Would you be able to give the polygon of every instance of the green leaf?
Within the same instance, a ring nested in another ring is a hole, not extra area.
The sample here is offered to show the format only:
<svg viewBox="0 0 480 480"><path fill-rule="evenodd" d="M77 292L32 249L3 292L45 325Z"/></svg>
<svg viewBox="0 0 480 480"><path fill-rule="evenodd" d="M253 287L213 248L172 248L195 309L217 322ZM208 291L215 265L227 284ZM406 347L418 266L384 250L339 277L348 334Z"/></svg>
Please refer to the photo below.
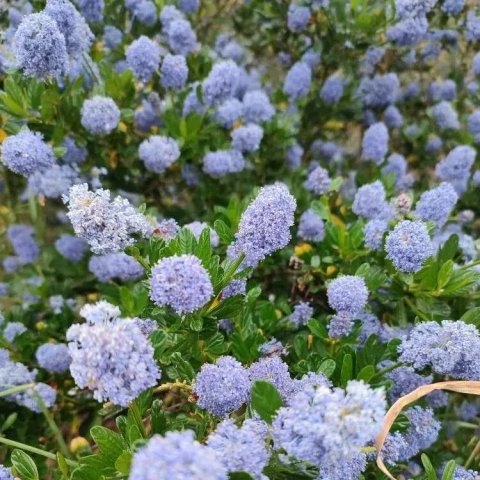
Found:
<svg viewBox="0 0 480 480"><path fill-rule="evenodd" d="M363 367L357 375L357 380L362 380L368 383L372 378L375 374L375 369L373 365L365 365L367 366Z"/></svg>
<svg viewBox="0 0 480 480"><path fill-rule="evenodd" d="M7 417L3 423L0 429L1 432L4 432L14 424L18 416L19 415L15 412L14 412Z"/></svg>
<svg viewBox="0 0 480 480"><path fill-rule="evenodd" d="M422 454L421 456L421 460L426 472L428 480L438 480L437 477L435 470L426 454Z"/></svg>
<svg viewBox="0 0 480 480"><path fill-rule="evenodd" d="M195 372L193 368L190 363L185 360L179 352L174 352L170 357L171 364L166 369L168 377L174 380L183 380L192 381L195 377Z"/></svg>
<svg viewBox="0 0 480 480"><path fill-rule="evenodd" d="M109 465L114 466L117 458L126 450L128 450L128 445L120 434L116 433L109 429L101 426L94 426L89 432L102 453Z"/></svg>
<svg viewBox="0 0 480 480"><path fill-rule="evenodd" d="M346 354L343 358L343 360L340 379L341 379L341 386L344 387L347 385L348 381L352 379L353 377L353 358L351 354Z"/></svg>
<svg viewBox="0 0 480 480"><path fill-rule="evenodd" d="M458 248L459 239L457 235L453 233L449 238L444 244L441 248L437 256L439 265L442 265L449 260L453 259Z"/></svg>
<svg viewBox="0 0 480 480"><path fill-rule="evenodd" d="M223 243L228 245L229 244L234 240L234 236L229 228L223 220L217 219L214 223L214 228L216 232L220 238Z"/></svg>
<svg viewBox="0 0 480 480"><path fill-rule="evenodd" d="M472 324L476 326L477 328L480 327L480 307L475 307L465 312L460 319L462 321L468 324Z"/></svg>
<svg viewBox="0 0 480 480"><path fill-rule="evenodd" d="M440 289L444 287L449 281L452 275L454 267L454 262L451 260L447 260L440 268L437 278L437 288Z"/></svg>
<svg viewBox="0 0 480 480"><path fill-rule="evenodd" d="M248 474L244 472L234 472L229 474L229 480L253 480L253 478Z"/></svg>
<svg viewBox="0 0 480 480"><path fill-rule="evenodd" d="M158 399L155 399L152 404L151 411L152 433L157 434L164 434L167 428L167 423L165 415L162 409L162 401Z"/></svg>
<svg viewBox="0 0 480 480"><path fill-rule="evenodd" d="M117 459L115 463L115 467L120 473L124 475L128 475L130 470L131 460L132 462L132 456L131 452L126 451L121 454Z"/></svg>
<svg viewBox="0 0 480 480"><path fill-rule="evenodd" d="M445 467L441 480L453 480L454 476L453 478L456 469L456 465L455 460L450 460Z"/></svg>
<svg viewBox="0 0 480 480"><path fill-rule="evenodd" d="M176 239L180 246L181 252L183 254L194 254L196 250L197 246L197 242L195 237L190 229L186 228L182 228L178 234Z"/></svg>
<svg viewBox="0 0 480 480"><path fill-rule="evenodd" d="M322 373L328 378L330 378L333 374L336 368L336 362L332 359L325 359L320 365L319 370L318 368L318 373Z"/></svg>
<svg viewBox="0 0 480 480"><path fill-rule="evenodd" d="M270 424L277 411L283 404L281 397L276 388L271 383L258 380L253 383L251 391L251 405L264 421Z"/></svg>
<svg viewBox="0 0 480 480"><path fill-rule="evenodd" d="M14 468L15 474L23 480L39 480L39 476L37 468L32 458L27 454L19 449L14 449L11 455L11 461Z"/></svg>
<svg viewBox="0 0 480 480"><path fill-rule="evenodd" d="M201 233L199 238L197 247L195 251L196 256L205 263L208 262L212 255L211 241L210 232L210 227L206 227Z"/></svg>
<svg viewBox="0 0 480 480"><path fill-rule="evenodd" d="M61 472L64 479L64 480L68 480L69 478L69 468L64 456L59 452L57 452L57 462L59 469Z"/></svg>

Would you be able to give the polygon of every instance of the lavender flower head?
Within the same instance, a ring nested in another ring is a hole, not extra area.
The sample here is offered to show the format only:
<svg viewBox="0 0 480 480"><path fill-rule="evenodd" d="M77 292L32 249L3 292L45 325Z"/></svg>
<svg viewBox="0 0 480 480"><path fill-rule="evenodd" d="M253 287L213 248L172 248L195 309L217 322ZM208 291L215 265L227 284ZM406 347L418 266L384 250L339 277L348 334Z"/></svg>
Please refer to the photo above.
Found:
<svg viewBox="0 0 480 480"><path fill-rule="evenodd" d="M425 262L433 253L433 246L426 227L423 222L406 220L397 224L393 230L388 234L385 244L385 250L387 253L387 258L392 261L395 268L400 271L406 273L414 273L420 270Z"/></svg>
<svg viewBox="0 0 480 480"><path fill-rule="evenodd" d="M94 36L84 18L76 9L69 0L48 0L45 7L44 12L54 20L65 39L67 52L71 55L75 56L88 52L94 39Z"/></svg>
<svg viewBox="0 0 480 480"><path fill-rule="evenodd" d="M307 7L298 5L294 3L291 3L288 10L288 16L287 21L288 29L293 32L300 32L304 30L308 24L311 14L310 9Z"/></svg>
<svg viewBox="0 0 480 480"><path fill-rule="evenodd" d="M292 394L294 390L294 384L289 372L287 364L282 361L279 356L263 357L251 365L247 372L252 383L259 380L268 382L275 386L284 401L288 399Z"/></svg>
<svg viewBox="0 0 480 480"><path fill-rule="evenodd" d="M347 335L351 332L353 325L353 317L351 313L347 311L338 311L331 319L328 328L328 333L329 337L334 338L339 338L343 337Z"/></svg>
<svg viewBox="0 0 480 480"><path fill-rule="evenodd" d="M310 66L303 62L296 62L290 69L286 76L283 87L284 93L289 96L290 100L294 102L306 97L309 91L312 79L312 74Z"/></svg>
<svg viewBox="0 0 480 480"><path fill-rule="evenodd" d="M6 341L10 343L14 342L15 338L27 331L27 329L22 323L18 322L8 322L3 331L3 335Z"/></svg>
<svg viewBox="0 0 480 480"><path fill-rule="evenodd" d="M159 68L160 62L160 47L146 36L142 35L130 44L126 51L126 60L128 65L133 71L136 78L145 83L148 83L152 77L155 71Z"/></svg>
<svg viewBox="0 0 480 480"><path fill-rule="evenodd" d="M87 21L92 22L101 22L103 19L104 4L104 0L77 0L77 3L80 9L81 13Z"/></svg>
<svg viewBox="0 0 480 480"><path fill-rule="evenodd" d="M260 148L260 144L263 137L263 128L255 124L248 124L235 129L231 132L232 141L232 145L233 149L242 152L252 152L256 151Z"/></svg>
<svg viewBox="0 0 480 480"><path fill-rule="evenodd" d="M32 226L20 224L11 224L7 230L7 236L19 261L23 265L34 262L38 258L40 251L37 243L34 237L34 231Z"/></svg>
<svg viewBox="0 0 480 480"><path fill-rule="evenodd" d="M241 152L234 150L221 150L214 152L210 152L205 155L203 159L203 171L213 178L219 178L231 173L237 173L242 171L245 167L245 160Z"/></svg>
<svg viewBox="0 0 480 480"><path fill-rule="evenodd" d="M389 135L386 126L381 121L370 126L364 135L362 143L362 159L372 161L376 164L379 165L383 163L388 150Z"/></svg>
<svg viewBox="0 0 480 480"><path fill-rule="evenodd" d="M197 40L196 35L190 23L184 19L177 19L170 22L164 33L169 47L175 53L185 56L194 51L197 47Z"/></svg>
<svg viewBox="0 0 480 480"><path fill-rule="evenodd" d="M80 316L85 319L88 323L93 325L98 324L100 325L105 324L112 322L116 320L120 317L121 312L118 307L113 305L106 301L102 300L92 304L85 304L80 310Z"/></svg>
<svg viewBox="0 0 480 480"><path fill-rule="evenodd" d="M306 324L309 319L313 317L313 307L307 302L301 302L294 306L293 311L289 317L289 319L294 325L299 326Z"/></svg>
<svg viewBox="0 0 480 480"><path fill-rule="evenodd" d="M323 468L351 460L360 454L360 449L375 438L381 429L386 408L385 395L383 389L374 390L360 381L349 381L345 391L338 388L332 390L326 386L309 387L296 394L294 400L289 407L283 407L278 411L273 423L273 435L275 444L284 449L289 455Z"/></svg>
<svg viewBox="0 0 480 480"><path fill-rule="evenodd" d="M442 228L447 221L458 199L458 196L450 183L444 182L437 187L424 192L417 203L415 213L424 221L434 221L438 229Z"/></svg>
<svg viewBox="0 0 480 480"><path fill-rule="evenodd" d="M177 143L173 138L164 136L153 135L141 143L139 149L139 158L145 163L145 167L150 171L156 173L162 173L180 157L180 150Z"/></svg>
<svg viewBox="0 0 480 480"><path fill-rule="evenodd" d="M378 180L372 183L364 185L357 190L352 207L353 212L359 216L368 219L390 219L391 215L391 209L389 205L386 201L386 193L382 183Z"/></svg>
<svg viewBox="0 0 480 480"><path fill-rule="evenodd" d="M134 243L133 234L140 234L147 236L151 235L153 229L145 217L141 214L125 199L118 196L111 202L110 191L101 189L94 192L89 191L87 184L73 186L70 190L69 197L63 199L68 205L68 211L67 215L71 222L76 235L88 242L92 251L97 254L116 253Z"/></svg>
<svg viewBox="0 0 480 480"><path fill-rule="evenodd" d="M347 312L354 314L359 312L364 309L368 299L368 290L364 280L362 277L349 275L344 275L330 282L327 288L327 296L330 307L338 312Z"/></svg>
<svg viewBox="0 0 480 480"><path fill-rule="evenodd" d="M203 96L205 103L209 106L214 106L219 105L226 101L229 98L233 97L238 85L240 77L240 71L237 65L231 60L227 60L218 63L213 66L208 76L203 82L202 87Z"/></svg>
<svg viewBox="0 0 480 480"><path fill-rule="evenodd" d="M266 93L260 90L247 91L243 98L243 112L245 119L248 123L261 123L270 121L275 114L275 110Z"/></svg>
<svg viewBox="0 0 480 480"><path fill-rule="evenodd" d="M323 240L325 235L324 223L322 218L312 209L308 209L301 215L298 230L298 236L302 239L306 241L319 242Z"/></svg>
<svg viewBox="0 0 480 480"><path fill-rule="evenodd" d="M227 356L217 360L216 364L204 364L196 377L193 391L198 397L198 406L219 417L225 417L230 413L236 410L248 401L250 392L250 381L247 370L236 360L233 357Z"/></svg>
<svg viewBox="0 0 480 480"><path fill-rule="evenodd" d="M217 122L221 125L226 128L232 128L235 122L237 122L243 115L243 103L235 98L231 98L226 100L223 104L219 106L216 112L214 117Z"/></svg>
<svg viewBox="0 0 480 480"><path fill-rule="evenodd" d="M70 235L64 234L59 237L55 242L55 246L58 252L64 257L74 263L80 262L83 258L86 252L88 245L83 239Z"/></svg>
<svg viewBox="0 0 480 480"><path fill-rule="evenodd" d="M0 480L15 480L11 469L2 465L0 465Z"/></svg>
<svg viewBox="0 0 480 480"><path fill-rule="evenodd" d="M265 438L267 434L267 425L260 420L250 419L245 420L241 427L237 427L232 419L227 419L218 424L216 430L208 437L207 444L209 448L215 452L217 457L225 467L229 473L238 472L246 472L256 480L262 480L266 478L262 473L269 460L270 454L266 447Z"/></svg>
<svg viewBox="0 0 480 480"><path fill-rule="evenodd" d="M327 194L329 190L331 182L329 175L327 170L322 167L318 166L310 172L307 179L304 183L304 187L308 190L312 192L317 195Z"/></svg>
<svg viewBox="0 0 480 480"><path fill-rule="evenodd" d="M399 361L409 363L417 370L421 370L428 366L436 373L450 376L456 379L473 380L480 380L480 362L479 358L480 346L480 334L475 326L459 321L444 320L440 324L436 322L425 322L416 326L398 348L400 354Z"/></svg>
<svg viewBox="0 0 480 480"><path fill-rule="evenodd" d="M188 68L185 57L181 55L172 55L168 54L163 60L161 68L161 84L164 88L179 91L186 85L188 77Z"/></svg>
<svg viewBox="0 0 480 480"><path fill-rule="evenodd" d="M62 373L68 370L71 362L71 359L68 347L64 344L57 344L47 343L40 346L37 350L35 354L38 363L41 368L53 373Z"/></svg>
<svg viewBox="0 0 480 480"><path fill-rule="evenodd" d="M388 230L388 224L386 220L380 219L371 219L365 226L363 230L364 236L364 242L366 247L372 250L381 250L383 243L383 237L384 233Z"/></svg>
<svg viewBox="0 0 480 480"><path fill-rule="evenodd" d="M369 108L382 109L394 103L397 99L399 92L400 83L396 73L390 73L383 75L377 75L373 78L365 77L361 82L358 90L358 94L361 99L364 106Z"/></svg>
<svg viewBox="0 0 480 480"><path fill-rule="evenodd" d="M296 207L296 200L290 193L285 185L280 183L262 188L258 195L242 214L234 243L230 247L229 256L238 256L242 251L245 255L244 265L254 266L276 251L285 247L291 241L290 228L294 223L294 214Z"/></svg>
<svg viewBox="0 0 480 480"><path fill-rule="evenodd" d="M88 132L94 135L106 135L112 132L117 126L120 120L120 111L114 101L110 97L95 96L90 99L85 100L81 110L81 124Z"/></svg>
<svg viewBox="0 0 480 480"><path fill-rule="evenodd" d="M89 271L101 282L108 282L113 280L126 281L133 281L143 277L145 273L144 269L137 260L123 252L119 252L117 253L111 253L103 255L96 255L91 257L88 264Z"/></svg>
<svg viewBox="0 0 480 480"><path fill-rule="evenodd" d="M175 480L228 480L227 471L218 458L214 451L194 440L194 432L190 430L186 430L179 432L169 432L163 437L156 435L150 439L148 443L137 451L133 456L129 480L149 480L153 478L157 478L160 471L163 478Z"/></svg>
<svg viewBox="0 0 480 480"><path fill-rule="evenodd" d="M27 177L35 172L49 167L55 164L55 158L53 150L50 145L46 144L43 140L42 134L25 129L14 135L7 137L2 144L2 161L5 166L13 172Z"/></svg>
<svg viewBox="0 0 480 480"><path fill-rule="evenodd" d="M28 179L28 188L31 193L35 195L41 195L47 198L61 198L63 195L68 194L69 189L75 184L80 183L79 169L75 166L54 164L53 166L41 171L37 170L30 175Z"/></svg>
<svg viewBox="0 0 480 480"><path fill-rule="evenodd" d="M286 155L286 161L287 167L291 170L295 170L299 168L301 164L303 155L304 155L304 150L302 146L296 143L288 147Z"/></svg>
<svg viewBox="0 0 480 480"><path fill-rule="evenodd" d="M37 13L25 16L16 31L13 42L13 50L18 66L23 70L25 75L35 77L41 80L58 74L62 74L66 71L68 59L67 50L65 39L60 30L56 22L47 13Z"/></svg>
<svg viewBox="0 0 480 480"><path fill-rule="evenodd" d="M456 147L450 151L448 155L437 164L436 169L436 173L439 178L445 181L453 183L454 186L457 186L458 182L467 181L470 175L471 168L475 161L476 155L476 149L466 145L461 145ZM459 192L456 193L463 193L463 191Z"/></svg>
<svg viewBox="0 0 480 480"><path fill-rule="evenodd" d="M156 384L161 375L153 356L153 348L146 337L142 334L135 320L124 319L119 321L91 324L74 324L67 331L68 344L72 361L70 367L71 374L79 388L88 388L93 391L94 398L100 402L109 400L118 405L125 407L141 393Z"/></svg>
<svg viewBox="0 0 480 480"><path fill-rule="evenodd" d="M78 146L72 138L66 137L64 140L62 146L67 149L62 158L63 162L71 165L80 164L86 160L87 156L87 151L83 146Z"/></svg>
<svg viewBox="0 0 480 480"><path fill-rule="evenodd" d="M432 116L435 122L440 129L445 130L458 130L460 127L460 123L458 118L458 114L451 104L446 101L442 101L434 106L431 110Z"/></svg>
<svg viewBox="0 0 480 480"><path fill-rule="evenodd" d="M339 102L343 95L344 91L345 80L337 74L331 74L325 81L320 92L320 96L325 103L329 105L333 105Z"/></svg>
<svg viewBox="0 0 480 480"><path fill-rule="evenodd" d="M210 277L206 269L202 265L199 259L193 255L180 255L161 259L152 269L150 294L154 303L159 306L169 306L178 314L190 313L200 308L208 302L213 296L213 289Z"/></svg>

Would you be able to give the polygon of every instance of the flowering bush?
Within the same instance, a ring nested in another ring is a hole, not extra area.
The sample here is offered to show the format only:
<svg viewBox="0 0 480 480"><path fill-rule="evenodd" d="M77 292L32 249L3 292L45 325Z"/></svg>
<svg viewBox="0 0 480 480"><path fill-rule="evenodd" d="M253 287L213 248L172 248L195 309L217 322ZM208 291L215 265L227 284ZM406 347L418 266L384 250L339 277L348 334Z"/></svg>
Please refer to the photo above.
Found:
<svg viewBox="0 0 480 480"><path fill-rule="evenodd" d="M380 451L375 446L390 406L418 388L445 380L480 381L479 223L480 69L480 8L476 0L239 0L13 0L0 16L3 31L0 53L0 230L3 235L0 250L0 479L141 480L385 479L375 463L377 454L398 478L473 480L480 477L480 405L473 397L437 390L409 404L395 420Z"/></svg>

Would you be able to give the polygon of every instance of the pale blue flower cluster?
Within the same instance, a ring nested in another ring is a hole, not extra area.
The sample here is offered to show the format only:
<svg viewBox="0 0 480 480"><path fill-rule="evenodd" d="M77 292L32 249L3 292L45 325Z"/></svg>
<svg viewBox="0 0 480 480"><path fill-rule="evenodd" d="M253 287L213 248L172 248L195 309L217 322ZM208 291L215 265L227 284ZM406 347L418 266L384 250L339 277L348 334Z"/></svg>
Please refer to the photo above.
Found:
<svg viewBox="0 0 480 480"><path fill-rule="evenodd" d="M454 108L450 102L442 101L431 108L431 113L433 118L436 124L440 129L445 130L457 130L460 128L460 124L457 111Z"/></svg>
<svg viewBox="0 0 480 480"><path fill-rule="evenodd" d="M364 242L366 247L372 250L382 250L383 242L383 236L388 229L388 221L381 219L372 219L365 225L363 230L364 236Z"/></svg>
<svg viewBox="0 0 480 480"><path fill-rule="evenodd" d="M300 326L306 324L309 319L312 318L314 310L310 303L306 302L301 302L294 306L293 311L289 317L289 320L296 326Z"/></svg>
<svg viewBox="0 0 480 480"><path fill-rule="evenodd" d="M51 17L57 24L58 28L65 38L67 52L71 55L77 56L88 51L94 39L94 36L84 18L76 9L69 0L47 0L44 13Z"/></svg>
<svg viewBox="0 0 480 480"><path fill-rule="evenodd" d="M312 209L308 209L301 215L298 228L298 236L302 239L306 241L319 242L323 240L325 235L324 223L322 218Z"/></svg>
<svg viewBox="0 0 480 480"><path fill-rule="evenodd" d="M252 383L259 380L268 382L275 386L284 401L287 401L295 391L295 386L289 372L287 364L283 362L279 356L274 356L270 357L265 357L260 359L251 365L247 372Z"/></svg>
<svg viewBox="0 0 480 480"><path fill-rule="evenodd" d="M388 73L384 75L376 75L372 78L366 77L361 81L358 92L364 106L368 108L382 109L392 104L396 101L399 94L400 83L396 73Z"/></svg>
<svg viewBox="0 0 480 480"><path fill-rule="evenodd" d="M94 274L98 281L103 282L108 282L113 280L126 281L132 281L137 280L142 277L145 273L144 269L137 260L123 252L119 252L117 253L111 253L103 255L96 255L91 257L88 264L88 268L91 273Z"/></svg>
<svg viewBox="0 0 480 480"><path fill-rule="evenodd" d="M429 367L436 373L458 379L471 380L480 380L480 334L475 326L461 321L444 320L440 324L436 322L425 322L418 325L411 331L409 336L399 347L400 361L412 364L415 369L420 370Z"/></svg>
<svg viewBox="0 0 480 480"><path fill-rule="evenodd" d="M34 231L32 226L20 224L11 224L7 230L7 236L11 244L16 257L20 265L26 265L33 262L38 258L40 251L37 243L34 237Z"/></svg>
<svg viewBox="0 0 480 480"><path fill-rule="evenodd" d="M214 117L217 122L221 125L226 128L232 128L235 122L239 120L243 115L243 103L239 100L235 98L231 98L226 100L223 104L219 106L216 112Z"/></svg>
<svg viewBox="0 0 480 480"><path fill-rule="evenodd" d="M24 323L16 322L11 322L7 323L3 331L3 335L5 339L7 342L12 343L16 338L17 337L27 331L27 328L22 324Z"/></svg>
<svg viewBox="0 0 480 480"><path fill-rule="evenodd" d="M67 69L68 57L65 37L61 32L55 20L50 17L47 13L36 13L24 17L17 30L13 42L13 51L18 65L23 71L25 75L42 79L64 73Z"/></svg>
<svg viewBox="0 0 480 480"><path fill-rule="evenodd" d="M113 99L97 95L84 101L81 111L81 124L88 132L94 135L106 135L112 132L117 126L120 120L120 111Z"/></svg>
<svg viewBox="0 0 480 480"><path fill-rule="evenodd" d="M117 27L110 25L105 25L104 30L104 35L103 39L107 48L112 50L121 45L123 39L123 35L121 31Z"/></svg>
<svg viewBox="0 0 480 480"><path fill-rule="evenodd" d="M93 253L102 254L119 252L134 242L133 235L140 234L147 236L151 235L153 228L144 216L137 211L127 200L118 195L112 202L109 190L98 189L94 192L88 190L88 184L74 185L70 190L68 198L63 198L68 205L68 211L67 215L71 222L76 235L88 242Z"/></svg>
<svg viewBox="0 0 480 480"><path fill-rule="evenodd" d="M214 178L219 178L231 173L237 173L242 171L245 167L245 160L241 152L234 150L220 150L215 152L210 152L205 155L203 159L203 171L210 176Z"/></svg>
<svg viewBox="0 0 480 480"><path fill-rule="evenodd" d="M168 45L174 53L186 56L192 52L197 48L197 40L196 35L189 21L182 18L169 22L168 27L164 30L164 35Z"/></svg>
<svg viewBox="0 0 480 480"><path fill-rule="evenodd" d="M359 216L366 219L382 219L389 220L392 216L392 207L386 201L386 193L382 183L378 180L372 183L364 185L357 190L352 207L353 212Z"/></svg>
<svg viewBox="0 0 480 480"><path fill-rule="evenodd" d="M458 194L462 194L466 190L468 181L470 176L470 171L475 161L476 155L476 150L468 145L461 145L452 149L447 156L438 163L435 171L438 177L442 180L452 183Z"/></svg>
<svg viewBox="0 0 480 480"><path fill-rule="evenodd" d="M227 470L213 450L201 444L194 439L194 432L190 430L186 430L179 432L167 432L164 438L155 434L146 445L140 448L133 456L129 480L150 480L154 478L159 478L159 471L162 478L174 480L228 480Z"/></svg>
<svg viewBox="0 0 480 480"><path fill-rule="evenodd" d="M216 106L221 104L234 95L238 85L240 77L240 71L237 65L231 60L226 60L215 64L207 77L202 84L202 90L204 102L209 106Z"/></svg>
<svg viewBox="0 0 480 480"><path fill-rule="evenodd" d="M198 10L200 6L200 0L179 0L178 4L181 11L187 14L192 14L198 11Z"/></svg>
<svg viewBox="0 0 480 480"><path fill-rule="evenodd" d="M66 150L62 157L63 162L67 164L73 165L82 163L86 160L87 156L87 152L86 148L82 146L78 146L72 138L66 137L64 140L62 145Z"/></svg>
<svg viewBox="0 0 480 480"><path fill-rule="evenodd" d="M10 468L3 466L5 465L0 465L0 480L15 480L11 470Z"/></svg>
<svg viewBox="0 0 480 480"><path fill-rule="evenodd" d="M7 168L16 173L25 176L29 176L35 172L49 167L55 164L55 158L52 147L44 142L42 134L25 129L17 134L7 137L2 144L2 162Z"/></svg>
<svg viewBox="0 0 480 480"><path fill-rule="evenodd" d="M126 50L126 60L128 65L132 70L136 78L145 83L148 83L151 79L154 73L158 70L160 63L160 58L161 52L158 44L143 35L131 43Z"/></svg>
<svg viewBox="0 0 480 480"><path fill-rule="evenodd" d="M393 173L395 174L395 187L397 191L405 191L410 189L412 185L414 180L412 175L407 172L407 162L404 156L396 153L392 153L387 159L387 162L383 168L382 166L382 173L387 175Z"/></svg>
<svg viewBox="0 0 480 480"><path fill-rule="evenodd" d="M62 234L55 242L55 247L60 254L67 259L74 263L77 263L81 261L85 255L88 245L83 239L67 234Z"/></svg>
<svg viewBox="0 0 480 480"><path fill-rule="evenodd" d="M24 364L11 361L6 350L0 349L0 391L8 389L17 386L29 384L37 384L32 389L21 391L4 397L5 400L12 402L25 407L37 413L42 411L38 403L36 395L39 395L46 407L49 408L55 403L56 397L56 391L51 387L45 383L35 383L35 378L38 372L35 370L29 370Z"/></svg>
<svg viewBox="0 0 480 480"><path fill-rule="evenodd" d="M115 404L125 407L141 393L156 384L161 375L153 356L153 348L146 337L142 333L135 320L125 319L119 319L111 322L103 322L80 324L74 324L67 331L68 344L72 361L70 367L70 371L77 385L81 388L87 388L93 391L94 398L100 402L111 401Z"/></svg>
<svg viewBox="0 0 480 480"><path fill-rule="evenodd" d="M340 101L343 95L344 91L345 81L342 77L337 74L333 74L327 78L322 86L320 93L320 96L324 102L330 105L334 105Z"/></svg>
<svg viewBox="0 0 480 480"><path fill-rule="evenodd" d="M390 105L385 109L384 113L384 117L385 123L388 128L400 128L403 124L403 117L399 109L394 105Z"/></svg>
<svg viewBox="0 0 480 480"><path fill-rule="evenodd" d="M355 314L363 310L366 305L368 298L368 291L364 279L359 276L345 275L337 278L328 284L327 291L328 300L330 307L338 312L347 312L351 314Z"/></svg>
<svg viewBox="0 0 480 480"><path fill-rule="evenodd" d="M188 77L188 68L185 57L181 55L175 55L167 54L163 60L161 68L161 84L164 88L178 91L185 87Z"/></svg>
<svg viewBox="0 0 480 480"><path fill-rule="evenodd" d="M88 22L100 22L103 20L104 10L105 5L103 0L76 0L82 14Z"/></svg>
<svg viewBox="0 0 480 480"><path fill-rule="evenodd" d="M225 417L242 406L249 399L251 382L247 370L236 360L232 357L226 356L218 359L215 364L204 364L196 377L193 391L198 397L198 406L219 417Z"/></svg>
<svg viewBox="0 0 480 480"><path fill-rule="evenodd" d="M387 30L387 37L389 41L393 42L402 47L409 46L413 46L419 43L424 37L428 30L428 20L423 16L414 16L416 17L409 16L399 21Z"/></svg>
<svg viewBox="0 0 480 480"><path fill-rule="evenodd" d="M153 135L141 143L139 147L139 157L145 164L146 169L155 173L162 173L180 157L180 150L177 143L173 138L157 135Z"/></svg>
<svg viewBox="0 0 480 480"><path fill-rule="evenodd" d="M232 147L236 150L242 152L252 152L256 151L260 148L260 144L263 137L263 131L262 127L252 123L237 128L233 130L231 134L232 140Z"/></svg>
<svg viewBox="0 0 480 480"><path fill-rule="evenodd" d="M433 246L425 224L420 221L414 221L406 220L397 224L393 230L388 234L385 244L385 250L387 253L387 258L392 261L395 268L400 271L406 273L414 273L420 270L425 262L433 253Z"/></svg>
<svg viewBox="0 0 480 480"><path fill-rule="evenodd" d="M230 245L228 254L230 258L238 257L241 253L245 254L244 266L254 266L276 251L285 247L291 239L290 228L294 223L294 214L296 207L296 200L282 182L262 188L257 196L242 214L234 243Z"/></svg>
<svg viewBox="0 0 480 480"><path fill-rule="evenodd" d="M268 463L271 453L266 447L265 438L267 434L268 428L266 424L260 420L252 419L245 420L241 427L237 427L232 419L226 419L217 425L216 429L208 438L207 443L208 447L215 452L217 457L229 473L238 472L246 472L255 480L264 480L263 470Z"/></svg>
<svg viewBox="0 0 480 480"><path fill-rule="evenodd" d="M328 328L328 333L329 337L334 338L340 338L347 335L351 332L353 325L353 317L351 313L346 311L340 311L333 315L330 321Z"/></svg>
<svg viewBox="0 0 480 480"><path fill-rule="evenodd" d="M437 228L438 229L442 228L447 221L457 202L458 196L450 183L444 182L437 187L423 192L418 202L417 203L415 213L424 221L431 221L435 223Z"/></svg>
<svg viewBox="0 0 480 480"><path fill-rule="evenodd" d="M285 78L283 88L284 93L289 97L292 102L294 102L306 97L309 91L312 80L312 72L310 67L307 63L301 62L297 62L289 70Z"/></svg>
<svg viewBox="0 0 480 480"><path fill-rule="evenodd" d="M299 168L301 164L303 155L304 155L304 150L302 146L296 143L288 147L286 155L286 164L290 170L295 170Z"/></svg>
<svg viewBox="0 0 480 480"><path fill-rule="evenodd" d="M214 292L209 274L195 255L181 255L161 259L152 269L151 274L151 280L150 295L153 302L159 306L169 306L178 314L190 313L204 306L212 297Z"/></svg>
<svg viewBox="0 0 480 480"><path fill-rule="evenodd" d="M243 100L243 114L247 122L252 123L261 123L270 121L275 113L275 109L271 103L269 98L265 92L260 90L253 90L245 93Z"/></svg>
<svg viewBox="0 0 480 480"><path fill-rule="evenodd" d="M323 195L328 193L330 187L331 181L328 171L320 166L318 166L311 171L310 172L306 180L304 183L304 187L308 190L317 195Z"/></svg>
<svg viewBox="0 0 480 480"><path fill-rule="evenodd" d="M326 386L309 387L296 394L291 406L280 408L273 423L273 436L276 448L283 448L288 455L317 466L323 471L336 470L338 465L350 462L359 463L365 468L365 460L359 462L360 449L375 439L381 429L386 408L385 395L383 389L374 390L360 381L350 381L345 390L337 388L332 390ZM333 478L347 480L354 480L360 472L356 471L354 476L348 474L349 468L344 468L346 476ZM326 475L319 478L331 478Z"/></svg>
<svg viewBox="0 0 480 480"><path fill-rule="evenodd" d="M465 37L468 41L473 42L480 40L480 16L475 14L474 10L468 12L467 19L465 29Z"/></svg>
<svg viewBox="0 0 480 480"><path fill-rule="evenodd" d="M41 195L48 198L61 198L63 195L68 194L69 189L74 185L81 182L81 178L78 168L74 165L61 165L55 164L43 170L38 170L32 173L28 179L28 188L31 193L35 195Z"/></svg>
<svg viewBox="0 0 480 480"><path fill-rule="evenodd" d="M62 373L68 370L71 362L69 350L66 344L59 344L45 343L36 350L35 357L40 367L52 373Z"/></svg>
<svg viewBox="0 0 480 480"><path fill-rule="evenodd" d="M365 133L362 142L362 159L372 161L378 165L382 164L388 151L389 133L384 123L379 122L370 126Z"/></svg>
<svg viewBox="0 0 480 480"><path fill-rule="evenodd" d="M299 5L294 3L291 3L288 10L287 25L289 30L296 33L303 31L307 26L310 19L311 13L309 7Z"/></svg>

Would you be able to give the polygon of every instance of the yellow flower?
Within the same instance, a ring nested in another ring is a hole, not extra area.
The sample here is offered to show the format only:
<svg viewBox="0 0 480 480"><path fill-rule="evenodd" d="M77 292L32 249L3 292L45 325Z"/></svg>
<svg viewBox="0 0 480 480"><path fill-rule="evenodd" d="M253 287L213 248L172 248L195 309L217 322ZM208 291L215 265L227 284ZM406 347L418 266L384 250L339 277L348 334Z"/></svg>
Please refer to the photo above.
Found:
<svg viewBox="0 0 480 480"><path fill-rule="evenodd" d="M72 439L69 446L70 451L74 453L78 451L89 447L89 442L83 437L79 436Z"/></svg>
<svg viewBox="0 0 480 480"><path fill-rule="evenodd" d="M302 244L295 246L295 247L294 251L296 256L301 256L304 254L311 252L313 249L312 245L311 245L307 243L302 243Z"/></svg>
<svg viewBox="0 0 480 480"><path fill-rule="evenodd" d="M326 270L326 271L327 276L330 276L334 274L337 270L337 268L333 265L329 265Z"/></svg>

